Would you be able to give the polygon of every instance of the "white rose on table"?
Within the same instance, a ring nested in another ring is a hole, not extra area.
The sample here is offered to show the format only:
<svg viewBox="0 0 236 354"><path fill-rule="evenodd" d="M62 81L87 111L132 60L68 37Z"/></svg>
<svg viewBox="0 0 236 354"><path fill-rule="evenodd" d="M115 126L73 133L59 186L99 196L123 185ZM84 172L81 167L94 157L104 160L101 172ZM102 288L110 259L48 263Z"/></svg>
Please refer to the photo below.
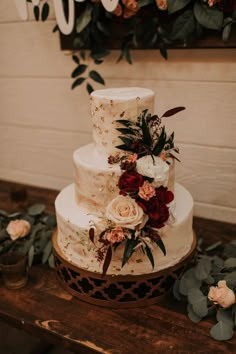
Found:
<svg viewBox="0 0 236 354"><path fill-rule="evenodd" d="M218 304L224 308L227 308L234 304L236 302L236 298L234 292L229 288L228 288L225 280L220 280L222 281L219 281L217 287L211 286L208 295L209 300L211 300L214 304Z"/></svg>
<svg viewBox="0 0 236 354"><path fill-rule="evenodd" d="M18 219L10 221L10 222L7 227L6 230L10 236L10 237L13 241L19 238L22 238L28 235L30 231L31 227L30 223L27 221L22 219L22 220L21 220Z"/></svg>
<svg viewBox="0 0 236 354"><path fill-rule="evenodd" d="M139 225L145 226L143 224L147 221L147 217L144 213L143 210L135 201L135 200L128 196L119 195L111 201L108 205L106 209L105 215L107 219L111 220L113 222L118 226L127 228L134 229Z"/></svg>
<svg viewBox="0 0 236 354"><path fill-rule="evenodd" d="M157 188L161 186L167 186L169 175L169 165L159 157L155 156L147 155L143 157L142 157L136 161L136 169L138 173L142 175L147 177L154 178L154 180L152 183L153 187Z"/></svg>

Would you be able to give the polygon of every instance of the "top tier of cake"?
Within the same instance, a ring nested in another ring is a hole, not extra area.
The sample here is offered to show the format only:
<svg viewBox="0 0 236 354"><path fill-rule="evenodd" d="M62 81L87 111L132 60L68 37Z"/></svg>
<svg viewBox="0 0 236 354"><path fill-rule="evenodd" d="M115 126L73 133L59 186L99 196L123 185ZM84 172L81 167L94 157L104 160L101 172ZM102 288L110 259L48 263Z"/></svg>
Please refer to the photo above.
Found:
<svg viewBox="0 0 236 354"><path fill-rule="evenodd" d="M136 122L138 117L145 108L151 113L153 113L154 105L154 92L149 89L134 87L128 88L118 88L99 90L94 91L91 95L90 102L91 100L91 114L93 126L93 138L98 152L105 155L111 155L118 151L115 147L121 143L120 139L117 137L121 134L115 129L120 125L116 121L120 119L127 119Z"/></svg>

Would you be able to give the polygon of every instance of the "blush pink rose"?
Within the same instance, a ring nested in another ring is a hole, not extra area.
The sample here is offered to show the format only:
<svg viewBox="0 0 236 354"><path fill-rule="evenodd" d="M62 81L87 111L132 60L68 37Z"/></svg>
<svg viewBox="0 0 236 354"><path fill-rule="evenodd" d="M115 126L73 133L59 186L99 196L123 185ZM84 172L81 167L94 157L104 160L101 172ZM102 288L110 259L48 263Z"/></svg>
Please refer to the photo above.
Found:
<svg viewBox="0 0 236 354"><path fill-rule="evenodd" d="M106 237L109 242L114 243L118 242L122 242L125 238L127 236L122 227L116 227L106 234Z"/></svg>
<svg viewBox="0 0 236 354"><path fill-rule="evenodd" d="M167 0L156 0L156 4L159 9L162 10L166 10L167 8Z"/></svg>
<svg viewBox="0 0 236 354"><path fill-rule="evenodd" d="M10 221L10 222L7 227L6 230L10 236L11 239L14 240L19 239L17 238L22 238L28 235L30 231L31 227L30 223L28 222L29 221L16 219L17 220Z"/></svg>
<svg viewBox="0 0 236 354"><path fill-rule="evenodd" d="M209 300L211 300L214 304L218 304L224 308L227 308L234 304L236 300L234 292L229 288L228 288L225 280L221 280L223 281L219 281L217 286L215 287L211 286L209 291L208 296Z"/></svg>
<svg viewBox="0 0 236 354"><path fill-rule="evenodd" d="M140 188L139 186L139 190L138 195L143 199L148 201L151 197L155 196L156 193L154 188L148 181L144 181L143 185Z"/></svg>

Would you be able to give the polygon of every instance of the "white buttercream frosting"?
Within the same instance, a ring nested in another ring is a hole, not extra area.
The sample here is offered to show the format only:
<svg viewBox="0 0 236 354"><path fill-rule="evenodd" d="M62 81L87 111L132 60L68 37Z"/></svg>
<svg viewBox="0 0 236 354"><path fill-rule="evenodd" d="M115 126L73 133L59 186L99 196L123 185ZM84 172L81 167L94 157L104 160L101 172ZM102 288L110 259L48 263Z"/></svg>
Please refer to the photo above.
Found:
<svg viewBox="0 0 236 354"><path fill-rule="evenodd" d="M124 275L131 274L135 275L155 272L174 265L190 250L193 240L192 222L193 208L193 201L191 195L182 185L175 184L176 218L174 224L166 226L159 231L166 248L166 257L155 244L153 247L153 255L155 262L155 266L153 270L147 257L142 253L141 249L136 251L126 265L122 269L121 265L124 249L124 244L120 245L113 254L111 263L108 269L108 274L119 274ZM104 227L101 223L99 216L89 214L87 209L80 206L76 203L74 196L74 185L72 184L61 191L56 200L56 210L58 226L58 243L61 251L66 259L78 266L93 272L102 273L102 264L97 261L96 256L96 247L90 240L88 236L89 227L93 226L97 232Z"/></svg>
<svg viewBox="0 0 236 354"><path fill-rule="evenodd" d="M154 101L154 92L149 89L134 87L128 88L114 88L94 91L91 95L90 101L91 107L91 115L93 126L93 138L98 152L107 156L116 152L117 152L116 146L122 143L119 137L120 133L115 129L122 126L115 121L122 119L127 119L136 122L138 116L146 109L151 113L153 113Z"/></svg>

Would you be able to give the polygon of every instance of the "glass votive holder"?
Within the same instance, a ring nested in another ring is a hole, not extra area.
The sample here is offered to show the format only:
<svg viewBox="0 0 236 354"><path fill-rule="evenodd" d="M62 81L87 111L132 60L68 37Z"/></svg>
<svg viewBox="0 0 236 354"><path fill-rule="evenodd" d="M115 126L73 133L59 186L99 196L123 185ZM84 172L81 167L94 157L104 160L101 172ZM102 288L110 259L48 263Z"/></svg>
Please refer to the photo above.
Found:
<svg viewBox="0 0 236 354"><path fill-rule="evenodd" d="M6 254L5 254L0 257L0 269L4 286L8 288L9 289L18 289L22 287L27 283L28 279L28 270L27 257L22 253L15 252L11 252Z"/></svg>

